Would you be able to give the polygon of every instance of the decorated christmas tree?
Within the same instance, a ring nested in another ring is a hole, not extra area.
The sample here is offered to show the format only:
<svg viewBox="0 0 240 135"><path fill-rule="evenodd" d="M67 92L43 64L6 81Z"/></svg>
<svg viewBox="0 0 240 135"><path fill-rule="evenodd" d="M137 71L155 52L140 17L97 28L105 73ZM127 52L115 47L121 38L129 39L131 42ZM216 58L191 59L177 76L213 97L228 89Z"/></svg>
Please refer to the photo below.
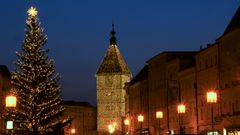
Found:
<svg viewBox="0 0 240 135"><path fill-rule="evenodd" d="M47 36L43 34L43 29L38 21L37 12L36 8L32 7L28 11L28 18L26 21L27 27L24 41L22 47L22 51L16 53L18 58L16 62L16 70L12 74L11 82L12 86L11 94L14 94L17 98L17 107L13 109L7 111L5 118L13 121L14 125L14 134L18 135L22 134L29 135L56 135L61 134L64 126L70 122L70 118L63 118L62 116L64 109L61 105L61 100L60 96L61 88L58 83L59 79L60 79L59 74L55 73L54 60L48 58L47 54L49 51L49 49L44 49L47 40Z"/></svg>

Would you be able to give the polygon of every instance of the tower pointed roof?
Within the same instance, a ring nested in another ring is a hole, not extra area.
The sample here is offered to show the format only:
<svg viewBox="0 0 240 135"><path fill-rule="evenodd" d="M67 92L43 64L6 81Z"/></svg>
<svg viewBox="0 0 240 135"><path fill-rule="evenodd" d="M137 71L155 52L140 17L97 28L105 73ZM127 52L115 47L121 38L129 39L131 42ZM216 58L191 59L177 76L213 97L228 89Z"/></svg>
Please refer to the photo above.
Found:
<svg viewBox="0 0 240 135"><path fill-rule="evenodd" d="M239 6L235 14L227 27L223 35L227 34L228 33L237 28L240 28L240 6Z"/></svg>
<svg viewBox="0 0 240 135"><path fill-rule="evenodd" d="M121 55L119 50L117 46L116 39L115 35L116 33L114 29L114 25L112 25L112 30L110 34L111 34L110 43L107 51L101 63L99 68L98 69L96 74L98 75L101 74L110 74L114 73L121 74L131 74L130 71L127 66L122 56Z"/></svg>

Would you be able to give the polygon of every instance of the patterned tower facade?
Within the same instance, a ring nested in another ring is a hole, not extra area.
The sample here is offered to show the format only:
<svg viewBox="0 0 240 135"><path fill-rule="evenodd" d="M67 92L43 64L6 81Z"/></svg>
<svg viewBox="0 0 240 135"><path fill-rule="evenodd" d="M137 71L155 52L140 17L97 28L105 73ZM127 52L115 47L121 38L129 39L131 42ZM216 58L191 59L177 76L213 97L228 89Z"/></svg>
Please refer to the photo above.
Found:
<svg viewBox="0 0 240 135"><path fill-rule="evenodd" d="M116 43L116 42L114 27L111 33L110 43L107 51L98 69L96 74L97 88L97 125L98 135L109 133L109 125L111 125L110 128L113 128L115 134L121 133L123 124L122 120L125 115L125 95L126 93L124 87L126 82L129 82L131 77L131 73L126 64L122 56L121 55Z"/></svg>

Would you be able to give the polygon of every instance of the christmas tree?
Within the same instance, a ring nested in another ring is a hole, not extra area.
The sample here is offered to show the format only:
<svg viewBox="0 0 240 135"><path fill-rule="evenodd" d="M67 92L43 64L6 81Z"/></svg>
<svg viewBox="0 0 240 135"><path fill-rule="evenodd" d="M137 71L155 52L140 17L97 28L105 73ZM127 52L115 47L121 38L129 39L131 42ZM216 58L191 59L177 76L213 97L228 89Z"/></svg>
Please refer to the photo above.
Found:
<svg viewBox="0 0 240 135"><path fill-rule="evenodd" d="M16 53L18 58L16 62L16 70L12 74L11 81L13 89L12 87L11 93L16 95L17 99L17 107L13 109L7 111L5 118L14 122L14 134L37 135L56 135L61 134L64 126L70 122L70 118L63 118L62 116L64 109L60 104L61 100L60 95L61 89L58 83L59 79L60 79L59 74L55 73L54 61L52 59L48 59L47 53L49 52L49 49L44 49L47 40L47 36L43 34L43 29L38 21L37 12L36 8L32 7L28 11L28 19L26 20L27 28L24 41L22 47L22 51Z"/></svg>

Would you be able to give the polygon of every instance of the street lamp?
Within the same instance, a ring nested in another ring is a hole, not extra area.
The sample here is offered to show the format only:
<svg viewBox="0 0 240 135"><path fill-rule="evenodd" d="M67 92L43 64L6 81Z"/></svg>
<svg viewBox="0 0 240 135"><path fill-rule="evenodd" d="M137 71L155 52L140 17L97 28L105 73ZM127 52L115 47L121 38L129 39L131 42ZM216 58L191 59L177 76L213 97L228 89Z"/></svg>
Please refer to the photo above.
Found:
<svg viewBox="0 0 240 135"><path fill-rule="evenodd" d="M71 131L71 135L74 135L76 132L77 131L73 128L72 127L70 133Z"/></svg>
<svg viewBox="0 0 240 135"><path fill-rule="evenodd" d="M181 135L183 132L183 130L181 126L181 114L184 114L186 110L186 108L184 104L182 103L179 104L177 110L178 108L179 122L179 131Z"/></svg>
<svg viewBox="0 0 240 135"><path fill-rule="evenodd" d="M144 118L142 114L138 115L138 121L140 124L140 134L142 134L142 124L144 120Z"/></svg>
<svg viewBox="0 0 240 135"><path fill-rule="evenodd" d="M16 107L16 103L17 101L16 96L12 95L8 95L7 97L6 95L5 103L5 107L8 108L15 108ZM6 125L6 129L8 130L11 130L13 133L13 121L7 121Z"/></svg>
<svg viewBox="0 0 240 135"><path fill-rule="evenodd" d="M160 135L161 126L160 125L160 121L163 117L163 112L161 111L157 111L156 114L156 118L159 119L159 133Z"/></svg>
<svg viewBox="0 0 240 135"><path fill-rule="evenodd" d="M216 103L217 103L217 93L214 91L209 91L209 93L208 91L206 95L207 99L207 103L210 103L211 105L211 114L212 116L211 115L212 119L212 135L214 134L214 130L213 115L213 104Z"/></svg>
<svg viewBox="0 0 240 135"><path fill-rule="evenodd" d="M124 125L126 126L126 133L128 133L128 126L130 125L130 121L127 117L124 121Z"/></svg>
<svg viewBox="0 0 240 135"><path fill-rule="evenodd" d="M128 126L129 124L130 126L130 122L129 119L125 119L124 122L124 124Z"/></svg>
<svg viewBox="0 0 240 135"><path fill-rule="evenodd" d="M16 107L16 100L17 102L16 96L10 95L6 97L5 104L6 107Z"/></svg>
<svg viewBox="0 0 240 135"><path fill-rule="evenodd" d="M115 128L113 124L109 124L108 127L108 128L110 135L115 131Z"/></svg>
<svg viewBox="0 0 240 135"><path fill-rule="evenodd" d="M10 130L13 129L13 121L7 121L6 129Z"/></svg>
<svg viewBox="0 0 240 135"><path fill-rule="evenodd" d="M181 104L178 105L178 113L181 114L185 113L186 109L185 105L181 103Z"/></svg>

